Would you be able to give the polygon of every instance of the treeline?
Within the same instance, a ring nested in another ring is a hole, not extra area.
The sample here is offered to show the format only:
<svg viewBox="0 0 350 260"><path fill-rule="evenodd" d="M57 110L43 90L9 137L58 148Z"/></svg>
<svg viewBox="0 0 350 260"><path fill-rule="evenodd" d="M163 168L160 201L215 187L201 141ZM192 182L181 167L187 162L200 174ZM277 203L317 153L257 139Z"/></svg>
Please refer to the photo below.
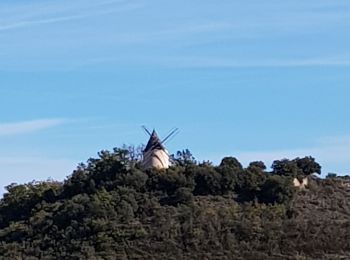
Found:
<svg viewBox="0 0 350 260"><path fill-rule="evenodd" d="M13 184L8 186L0 205L0 259L345 259L350 256L350 207L349 203L350 189L346 188L348 179L335 177L324 180L313 176L321 172L321 167L312 157L278 160L273 163L271 172L262 162L252 162L245 169L236 158L226 156L217 167L208 162L196 162L188 150L182 151L173 156L174 166L166 170L143 170L139 158L132 149L115 148L112 152L102 151L96 159L89 159L87 163L79 165L72 175L62 183L54 181L36 182L21 185ZM302 178L312 175L309 189L297 190L292 184L294 178Z"/></svg>

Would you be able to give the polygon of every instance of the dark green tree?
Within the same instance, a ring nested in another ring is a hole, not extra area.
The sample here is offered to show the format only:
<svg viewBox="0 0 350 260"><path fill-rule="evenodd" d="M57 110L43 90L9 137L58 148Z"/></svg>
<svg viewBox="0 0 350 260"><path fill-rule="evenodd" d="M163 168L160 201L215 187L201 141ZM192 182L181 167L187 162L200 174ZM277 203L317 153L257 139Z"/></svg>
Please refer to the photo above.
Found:
<svg viewBox="0 0 350 260"><path fill-rule="evenodd" d="M321 168L320 164L316 162L314 158L310 156L307 157L294 159L299 169L301 170L302 174L307 176L313 174L321 174Z"/></svg>
<svg viewBox="0 0 350 260"><path fill-rule="evenodd" d="M184 166L189 165L196 164L196 160L195 158L190 151L191 150L186 149L185 150L177 151L176 156L175 155L171 155L171 159L174 163L176 165L180 166Z"/></svg>

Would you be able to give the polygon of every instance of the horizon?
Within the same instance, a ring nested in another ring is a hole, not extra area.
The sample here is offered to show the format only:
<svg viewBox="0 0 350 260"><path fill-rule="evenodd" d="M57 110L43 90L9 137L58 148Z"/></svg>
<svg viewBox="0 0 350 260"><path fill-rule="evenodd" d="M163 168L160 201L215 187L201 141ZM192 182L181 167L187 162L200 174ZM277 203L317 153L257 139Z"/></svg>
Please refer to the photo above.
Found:
<svg viewBox="0 0 350 260"><path fill-rule="evenodd" d="M311 156L322 165L322 177L331 172L341 175L350 174L350 126L347 103L350 96L350 53L348 49L350 38L347 32L350 22L350 5L344 0L329 0L300 2L272 0L266 3L256 0L250 2L225 0L218 4L208 0L188 2L165 3L161 1L86 0L68 1L40 0L32 3L6 0L0 3L0 107L3 112L0 117L0 197L6 185L52 178L61 182L82 162L97 155L98 151L128 144L145 144L148 139L141 129L142 124L155 129L163 139L171 128L178 127L181 132L166 146L171 153L188 148L198 161L208 160L217 165L224 156L234 156L245 166L252 161L264 161L268 169L274 160Z"/></svg>

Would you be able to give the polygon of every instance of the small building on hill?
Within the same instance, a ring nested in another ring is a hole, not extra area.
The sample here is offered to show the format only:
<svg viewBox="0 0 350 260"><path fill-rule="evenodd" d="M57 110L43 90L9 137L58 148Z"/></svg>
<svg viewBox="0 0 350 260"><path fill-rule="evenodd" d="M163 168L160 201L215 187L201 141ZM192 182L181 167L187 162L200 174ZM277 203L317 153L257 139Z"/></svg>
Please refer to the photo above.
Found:
<svg viewBox="0 0 350 260"><path fill-rule="evenodd" d="M308 177L298 178L297 177L293 179L293 183L294 187L296 187L302 189L306 188L308 186L309 182Z"/></svg>
<svg viewBox="0 0 350 260"><path fill-rule="evenodd" d="M154 168L161 169L165 169L169 168L170 164L170 157L162 142L159 138L155 130L154 129L150 136L150 138L143 152L143 167L146 169Z"/></svg>

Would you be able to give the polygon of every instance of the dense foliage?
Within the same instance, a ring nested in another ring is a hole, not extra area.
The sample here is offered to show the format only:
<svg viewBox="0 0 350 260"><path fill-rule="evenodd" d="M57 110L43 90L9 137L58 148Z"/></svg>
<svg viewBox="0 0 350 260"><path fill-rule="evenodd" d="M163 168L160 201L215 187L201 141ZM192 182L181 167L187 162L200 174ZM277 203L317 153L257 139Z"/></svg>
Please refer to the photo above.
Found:
<svg viewBox="0 0 350 260"><path fill-rule="evenodd" d="M167 170L142 170L138 156L129 149L116 149L112 152L101 151L98 158L88 160L87 164L82 164L62 183L53 181L37 182L21 185L12 184L7 187L7 191L0 203L0 259L350 259L350 192L349 179L332 176L324 180L313 177L308 189L298 190L292 186L292 178L320 173L320 165L311 157L274 161L271 173L262 162L253 162L245 169L236 158L228 157L223 159L220 165L214 167L210 162L197 163L187 149L173 156L174 166Z"/></svg>

